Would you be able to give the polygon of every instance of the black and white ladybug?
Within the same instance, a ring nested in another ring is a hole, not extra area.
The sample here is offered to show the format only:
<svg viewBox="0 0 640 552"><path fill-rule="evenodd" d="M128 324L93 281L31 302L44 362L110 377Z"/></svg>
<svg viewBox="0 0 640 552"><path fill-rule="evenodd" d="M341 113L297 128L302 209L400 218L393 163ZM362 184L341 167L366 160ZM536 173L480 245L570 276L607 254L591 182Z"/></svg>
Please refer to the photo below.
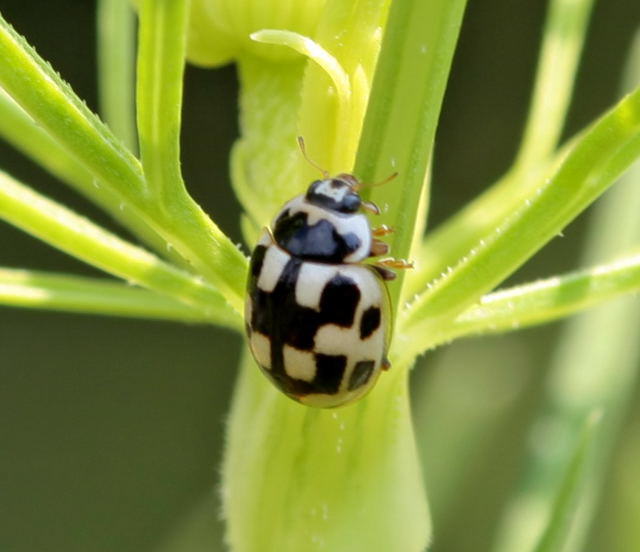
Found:
<svg viewBox="0 0 640 552"><path fill-rule="evenodd" d="M389 268L405 268L412 265L403 261L384 259L372 264L363 264L367 258L387 254L389 245L375 238L391 231L385 226L372 230L363 209L379 214L377 206L362 199L358 192L361 183L351 174L340 174L332 178L323 170L324 179L313 182L306 192L285 204L273 221L272 228L265 228L251 256L245 312L245 325L251 352L265 375L287 396L308 406L335 407L349 403L361 397L372 388L381 372L390 366L387 358L390 336L390 303L385 281L396 276ZM304 155L304 143L298 139Z"/></svg>

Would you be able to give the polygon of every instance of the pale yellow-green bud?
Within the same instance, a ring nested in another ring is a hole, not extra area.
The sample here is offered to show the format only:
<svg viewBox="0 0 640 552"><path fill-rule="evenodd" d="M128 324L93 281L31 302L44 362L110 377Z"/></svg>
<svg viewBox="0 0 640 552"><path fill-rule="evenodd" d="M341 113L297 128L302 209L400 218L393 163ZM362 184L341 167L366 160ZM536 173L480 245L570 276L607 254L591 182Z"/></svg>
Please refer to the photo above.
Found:
<svg viewBox="0 0 640 552"><path fill-rule="evenodd" d="M276 61L293 59L297 54L287 48L267 47L257 44L249 38L251 34L262 29L285 29L307 36L313 36L326 0L192 0L187 48L188 59L193 63L206 66L215 66L230 62L244 54L250 54Z"/></svg>

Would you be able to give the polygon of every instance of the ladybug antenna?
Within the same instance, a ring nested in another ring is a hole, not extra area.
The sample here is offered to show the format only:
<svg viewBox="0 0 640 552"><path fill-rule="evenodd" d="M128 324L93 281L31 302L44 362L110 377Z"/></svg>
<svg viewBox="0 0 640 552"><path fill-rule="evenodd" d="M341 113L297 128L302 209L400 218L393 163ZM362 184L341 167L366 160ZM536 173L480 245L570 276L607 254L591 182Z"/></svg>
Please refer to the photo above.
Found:
<svg viewBox="0 0 640 552"><path fill-rule="evenodd" d="M305 144L304 140L302 136L298 136L297 139L299 147L303 156L308 163L312 166L320 171L325 179L329 177L329 172L321 167L307 155Z"/></svg>
<svg viewBox="0 0 640 552"><path fill-rule="evenodd" d="M378 182L372 183L367 183L359 182L355 188L357 190L367 187L377 187L385 184L396 178L399 174L398 172L394 172L383 180Z"/></svg>

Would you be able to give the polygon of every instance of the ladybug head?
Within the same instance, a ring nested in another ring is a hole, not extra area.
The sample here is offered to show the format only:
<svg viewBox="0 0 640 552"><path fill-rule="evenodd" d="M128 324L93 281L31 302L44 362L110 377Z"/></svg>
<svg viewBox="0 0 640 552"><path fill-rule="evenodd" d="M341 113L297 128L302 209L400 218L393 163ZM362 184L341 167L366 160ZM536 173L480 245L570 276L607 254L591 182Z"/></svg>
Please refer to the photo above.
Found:
<svg viewBox="0 0 640 552"><path fill-rule="evenodd" d="M362 200L357 190L359 183L357 179L352 175L348 174L340 174L335 177L315 181L310 185L306 194L306 200L310 203L319 207L345 214L352 214L358 211L362 205Z"/></svg>

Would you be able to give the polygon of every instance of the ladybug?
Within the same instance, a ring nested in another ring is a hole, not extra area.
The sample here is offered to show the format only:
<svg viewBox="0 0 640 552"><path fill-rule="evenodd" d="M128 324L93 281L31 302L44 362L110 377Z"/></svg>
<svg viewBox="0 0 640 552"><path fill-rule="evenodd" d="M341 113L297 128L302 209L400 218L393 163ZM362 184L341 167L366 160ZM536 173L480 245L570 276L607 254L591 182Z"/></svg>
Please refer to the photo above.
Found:
<svg viewBox="0 0 640 552"><path fill-rule="evenodd" d="M261 370L274 385L292 399L312 407L337 407L358 400L373 387L381 372L390 366L387 356L390 338L390 301L385 281L396 277L391 268L409 268L412 263L388 258L366 265L367 258L388 254L389 246L376 238L392 231L386 226L371 230L365 211L380 215L377 205L362 199L358 192L362 185L352 174L339 174L333 177L321 168L323 179L312 182L305 194L296 197L285 204L275 217L271 228L264 228L251 257L245 311L245 325L250 349ZM304 158L318 168L306 155L303 140L298 138Z"/></svg>

